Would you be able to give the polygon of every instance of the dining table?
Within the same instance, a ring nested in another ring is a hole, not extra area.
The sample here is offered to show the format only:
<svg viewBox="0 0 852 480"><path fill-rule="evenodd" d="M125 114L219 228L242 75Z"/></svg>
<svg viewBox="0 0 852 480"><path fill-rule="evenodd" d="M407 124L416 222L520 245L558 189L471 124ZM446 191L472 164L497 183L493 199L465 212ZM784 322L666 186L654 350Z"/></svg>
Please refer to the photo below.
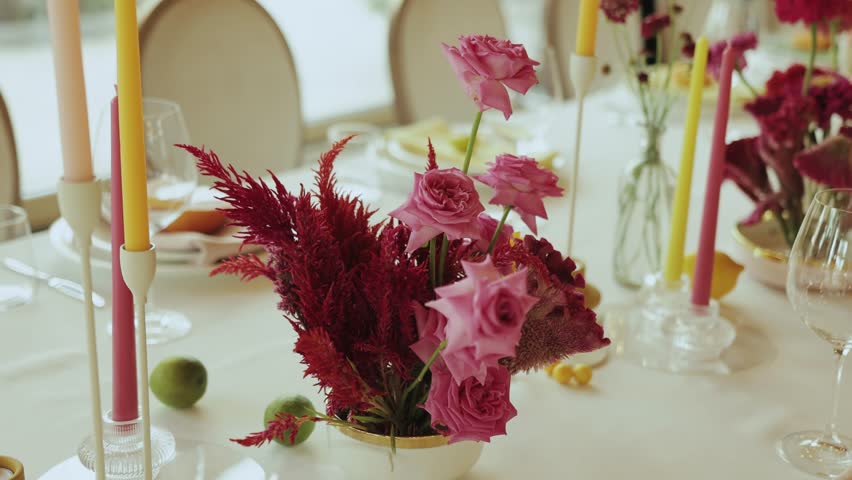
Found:
<svg viewBox="0 0 852 480"><path fill-rule="evenodd" d="M812 333L793 311L785 292L759 283L745 273L733 291L721 301L721 312L736 326L737 338L723 356L729 374L685 375L646 368L620 354L617 341L587 387L563 386L539 371L514 376L511 395L519 414L508 424L508 435L493 438L466 480L535 479L602 480L636 478L662 480L772 479L789 480L809 478L778 458L776 442L791 431L822 428L829 416L833 372L832 347ZM188 337L149 348L149 369L166 357L178 355L200 358L209 373L206 395L192 408L177 411L152 398L152 421L178 438L215 444L256 460L270 478L345 479L345 472L335 467L334 452L321 425L308 441L292 449L273 444L258 448L242 448L229 440L262 429L264 408L277 396L301 394L322 406L322 396L293 351L295 333L280 311L272 285L266 279L245 283L234 277L209 277L206 269L183 272L166 271L155 278L152 294L158 306L186 313L193 325ZM0 313L0 453L22 460L29 478L39 478L53 466L72 457L91 427L83 305L43 287L29 305ZM626 93L609 91L587 96L580 160L573 257L586 263L586 279L603 293L597 312L600 320L637 304L637 291L619 286L612 272L620 172L638 153L642 133ZM361 194L377 210L376 221L404 201L406 184L396 190L383 184L370 149L340 157L337 167L341 189ZM556 165L565 186L573 149L576 103L569 101L515 114L512 121L535 128L560 155ZM686 253L696 250L708 164L715 103L706 101L698 133ZM753 207L730 181L722 187L717 250L733 252L732 229ZM55 250L46 231L31 236L38 268L66 278L79 279L80 265ZM561 250L567 245L568 196L546 200L548 220L539 222L540 233ZM103 400L106 409L110 405L111 373L110 308L96 310ZM674 109L663 138L662 157L670 166L678 165L683 137L683 110ZM302 167L278 175L289 189L311 188L319 149L310 149ZM728 140L754 134L757 126L734 105ZM94 288L110 300L110 270L96 267ZM841 403L840 431L852 432L852 402ZM0 244L0 258L18 256L29 244L16 242ZM852 382L846 381L840 394L852 400ZM12 273L0 271L0 282Z"/></svg>

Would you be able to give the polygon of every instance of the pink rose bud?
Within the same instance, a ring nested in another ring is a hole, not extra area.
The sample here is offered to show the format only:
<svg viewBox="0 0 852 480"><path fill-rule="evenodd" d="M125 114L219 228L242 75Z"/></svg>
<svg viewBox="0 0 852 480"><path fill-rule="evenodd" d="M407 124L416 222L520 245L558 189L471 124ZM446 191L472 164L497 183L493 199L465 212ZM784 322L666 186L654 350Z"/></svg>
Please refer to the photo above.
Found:
<svg viewBox="0 0 852 480"><path fill-rule="evenodd" d="M543 197L557 197L562 195L563 189L557 186L558 177L550 171L539 166L534 159L523 156L517 156L509 154L505 154L497 156L494 162L489 163L490 169L485 173L474 178L490 186L495 190L495 194L489 203L495 205L512 206L533 233L537 232L535 217L547 218L546 212L543 201Z"/></svg>
<svg viewBox="0 0 852 480"><path fill-rule="evenodd" d="M507 119L512 115L512 108L507 87L523 95L538 82L534 68L540 63L529 58L524 47L519 44L514 44L507 40L499 40L487 35L464 35L459 38L459 46L455 47L442 44L443 49L457 77L464 87L466 92L483 112L492 108L501 111Z"/></svg>

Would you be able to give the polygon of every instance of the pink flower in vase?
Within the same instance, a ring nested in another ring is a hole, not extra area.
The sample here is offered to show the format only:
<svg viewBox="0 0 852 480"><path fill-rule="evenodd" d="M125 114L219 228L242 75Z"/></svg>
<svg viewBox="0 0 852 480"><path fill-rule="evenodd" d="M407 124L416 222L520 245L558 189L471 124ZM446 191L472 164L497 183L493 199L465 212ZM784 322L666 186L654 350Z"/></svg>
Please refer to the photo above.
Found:
<svg viewBox="0 0 852 480"><path fill-rule="evenodd" d="M432 426L449 438L449 444L465 440L489 442L493 436L506 434L506 423L517 415L517 411L510 401L510 373L506 368L498 365L487 368L486 374L481 382L472 377L459 382L445 369L433 369L430 389L424 408L432 416Z"/></svg>
<svg viewBox="0 0 852 480"><path fill-rule="evenodd" d="M664 29L671 25L671 17L669 14L655 13L657 14L652 14L644 18L641 24L641 34L643 38L648 38L653 37L659 33Z"/></svg>
<svg viewBox="0 0 852 480"><path fill-rule="evenodd" d="M616 23L625 23L628 16L639 10L640 7L639 0L601 0L600 4L600 8L605 14L609 21Z"/></svg>
<svg viewBox="0 0 852 480"><path fill-rule="evenodd" d="M448 169L431 169L422 174L415 172L415 182L413 190L404 204L389 214L410 227L412 232L405 252L411 252L419 248L425 243L443 232L449 239L469 238L474 240L479 239L480 232L477 222L478 215L484 211L472 179L457 168Z"/></svg>
<svg viewBox="0 0 852 480"><path fill-rule="evenodd" d="M461 261L466 277L452 284L434 289L439 298L425 305L446 317L445 330L447 345L441 356L452 376L460 383L471 376L484 383L488 367L496 366L500 359L513 356L528 312L540 299L527 294L527 274L525 268L503 277L493 264L490 256L480 263Z"/></svg>
<svg viewBox="0 0 852 480"><path fill-rule="evenodd" d="M714 43L710 48L708 52L707 69L710 74L718 81L721 71L722 59L724 52L729 45L736 50L737 56L735 63L735 69L742 70L747 67L747 62L745 56L745 51L756 49L758 44L757 36L753 31L736 35L729 40L724 40Z"/></svg>
<svg viewBox="0 0 852 480"><path fill-rule="evenodd" d="M512 107L507 88L523 94L538 82L534 68L540 62L530 59L523 45L514 44L507 40L501 40L485 35L464 35L459 37L459 47L442 44L443 50L459 80L463 85L466 92L483 112L492 108L501 111L507 120L512 114Z"/></svg>
<svg viewBox="0 0 852 480"><path fill-rule="evenodd" d="M495 189L495 194L489 203L495 205L512 206L533 233L537 233L537 229L535 217L548 218L543 201L544 197L557 197L563 195L563 189L557 186L558 177L552 172L539 166L537 161L529 157L504 154L496 157L495 162L489 163L490 168L485 174L474 177Z"/></svg>

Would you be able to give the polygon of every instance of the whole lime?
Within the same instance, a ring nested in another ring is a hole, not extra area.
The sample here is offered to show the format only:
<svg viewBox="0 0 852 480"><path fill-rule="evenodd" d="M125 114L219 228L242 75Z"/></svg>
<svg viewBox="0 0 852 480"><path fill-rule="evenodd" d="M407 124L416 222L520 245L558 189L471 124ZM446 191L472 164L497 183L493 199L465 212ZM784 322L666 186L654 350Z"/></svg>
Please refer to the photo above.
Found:
<svg viewBox="0 0 852 480"><path fill-rule="evenodd" d="M271 421L275 420L278 413L287 413L297 417L313 415L315 410L310 400L305 397L300 395L295 396L279 397L270 403L267 407L264 413L264 428L266 428ZM306 422L301 425L292 445L289 440L289 430L285 432L284 439L276 439L275 441L280 444L288 447L298 445L307 440L313 432L315 428L315 423L311 422Z"/></svg>
<svg viewBox="0 0 852 480"><path fill-rule="evenodd" d="M189 408L202 398L206 390L207 384L207 371L203 364L197 359L188 357L170 357L159 362L151 374L150 379L150 388L153 393L163 404L177 409Z"/></svg>

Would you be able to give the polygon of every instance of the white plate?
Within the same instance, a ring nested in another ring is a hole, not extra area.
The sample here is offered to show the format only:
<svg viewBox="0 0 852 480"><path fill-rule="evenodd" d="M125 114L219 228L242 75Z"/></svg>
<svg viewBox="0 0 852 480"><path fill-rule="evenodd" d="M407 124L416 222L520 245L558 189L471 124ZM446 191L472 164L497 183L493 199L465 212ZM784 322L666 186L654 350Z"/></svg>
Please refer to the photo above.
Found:
<svg viewBox="0 0 852 480"><path fill-rule="evenodd" d="M163 251L157 250L157 257L158 264L157 269L158 273L167 275L178 274L208 274L212 267L208 265L196 265L188 262L188 260L194 258L195 254L184 252ZM52 224L49 230L49 239L51 244L61 256L76 262L80 261L79 253L73 241L73 233L65 220L61 218ZM112 270L109 230L108 224L102 223L96 230L93 236L92 255L91 263L94 269Z"/></svg>

